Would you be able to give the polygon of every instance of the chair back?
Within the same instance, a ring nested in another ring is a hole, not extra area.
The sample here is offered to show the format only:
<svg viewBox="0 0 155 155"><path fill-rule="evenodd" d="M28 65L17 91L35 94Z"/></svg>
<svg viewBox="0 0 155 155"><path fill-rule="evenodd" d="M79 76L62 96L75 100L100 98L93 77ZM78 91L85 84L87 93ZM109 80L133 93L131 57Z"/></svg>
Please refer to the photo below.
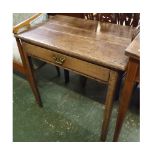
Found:
<svg viewBox="0 0 155 155"><path fill-rule="evenodd" d="M138 13L120 13L118 14L119 18L119 23L120 25L124 25L128 26L137 27L139 23L140 18L140 14Z"/></svg>

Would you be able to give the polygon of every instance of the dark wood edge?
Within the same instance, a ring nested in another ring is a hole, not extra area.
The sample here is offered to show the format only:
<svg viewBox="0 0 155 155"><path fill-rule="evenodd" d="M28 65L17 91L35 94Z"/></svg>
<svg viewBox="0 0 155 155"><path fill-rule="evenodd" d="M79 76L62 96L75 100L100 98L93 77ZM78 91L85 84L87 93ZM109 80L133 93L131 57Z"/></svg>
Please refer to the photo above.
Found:
<svg viewBox="0 0 155 155"><path fill-rule="evenodd" d="M84 18L84 13L48 13L47 12L48 16L61 15L69 16L74 17L80 18Z"/></svg>
<svg viewBox="0 0 155 155"><path fill-rule="evenodd" d="M140 57L135 54L132 53L131 55L130 51L125 51L125 55L129 57L131 57L135 59L140 60Z"/></svg>

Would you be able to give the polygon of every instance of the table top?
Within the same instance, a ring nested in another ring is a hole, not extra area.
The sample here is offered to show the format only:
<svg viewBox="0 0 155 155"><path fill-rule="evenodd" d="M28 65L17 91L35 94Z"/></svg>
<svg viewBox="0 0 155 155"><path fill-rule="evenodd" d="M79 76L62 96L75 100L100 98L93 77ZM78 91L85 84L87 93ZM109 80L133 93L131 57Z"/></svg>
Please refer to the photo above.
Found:
<svg viewBox="0 0 155 155"><path fill-rule="evenodd" d="M140 57L140 35L139 33L136 37L127 48L126 51L126 55L130 56L128 57L134 57L132 58L139 59Z"/></svg>
<svg viewBox="0 0 155 155"><path fill-rule="evenodd" d="M68 55L74 57L96 64L119 70L125 70L128 62L128 58L125 54L125 50L131 41L131 36L133 32L133 28L127 26L123 26L109 23L102 23L92 20L87 20L68 16L56 15L51 18L47 21L29 30L16 35L19 38L27 42L46 48L57 51L57 52Z"/></svg>

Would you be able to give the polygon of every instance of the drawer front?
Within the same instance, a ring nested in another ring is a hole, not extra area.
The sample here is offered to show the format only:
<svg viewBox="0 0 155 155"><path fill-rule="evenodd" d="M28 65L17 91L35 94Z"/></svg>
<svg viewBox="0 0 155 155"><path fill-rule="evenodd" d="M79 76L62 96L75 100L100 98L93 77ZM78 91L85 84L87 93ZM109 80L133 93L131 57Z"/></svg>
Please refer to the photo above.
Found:
<svg viewBox="0 0 155 155"><path fill-rule="evenodd" d="M47 63L51 63L57 65L57 66L61 66L64 68L74 71L78 73L94 79L105 82L108 81L109 77L109 69L93 64L90 63L73 57L58 53L54 51L39 47L40 46L37 46L24 42L22 43L23 49L24 51L28 53L28 55L30 55L40 59L47 62Z"/></svg>

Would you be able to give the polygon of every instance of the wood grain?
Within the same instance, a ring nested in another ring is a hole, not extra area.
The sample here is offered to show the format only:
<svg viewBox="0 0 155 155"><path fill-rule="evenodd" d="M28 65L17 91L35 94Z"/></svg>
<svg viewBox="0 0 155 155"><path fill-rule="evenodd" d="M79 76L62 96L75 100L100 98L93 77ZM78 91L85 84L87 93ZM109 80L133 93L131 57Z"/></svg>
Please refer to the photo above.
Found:
<svg viewBox="0 0 155 155"><path fill-rule="evenodd" d="M128 58L124 55L124 52L130 42L130 34L132 29L128 28L128 30L124 29L125 28L119 25L117 29L117 25L109 27L109 29L107 24L107 26L103 26L104 28L104 32L102 28L102 33L98 33L93 31L88 31L81 27L81 28L75 26L71 26L71 25L69 27L61 25L56 26L54 22L54 25L50 20L42 25L26 32L20 34L15 37L17 37L30 43L32 43L52 50L57 51L63 54L69 55L89 62L108 67L120 70L125 70L127 65ZM77 23L85 26L85 20L81 19L80 18L81 21ZM116 32L114 33L110 33L114 31ZM75 23L74 19L72 22ZM112 29L116 29L119 31L114 30ZM76 25L77 24L72 24L72 25ZM124 36L121 34L125 34ZM63 17L60 18L64 19ZM90 21L93 22L95 21ZM118 33L117 35L115 34Z"/></svg>
<svg viewBox="0 0 155 155"><path fill-rule="evenodd" d="M79 18L66 16L58 15L56 15L50 18L51 19L50 22L58 25L66 26L70 27L74 27L87 30L95 31L97 27L98 22L96 21L91 20L87 20Z"/></svg>

